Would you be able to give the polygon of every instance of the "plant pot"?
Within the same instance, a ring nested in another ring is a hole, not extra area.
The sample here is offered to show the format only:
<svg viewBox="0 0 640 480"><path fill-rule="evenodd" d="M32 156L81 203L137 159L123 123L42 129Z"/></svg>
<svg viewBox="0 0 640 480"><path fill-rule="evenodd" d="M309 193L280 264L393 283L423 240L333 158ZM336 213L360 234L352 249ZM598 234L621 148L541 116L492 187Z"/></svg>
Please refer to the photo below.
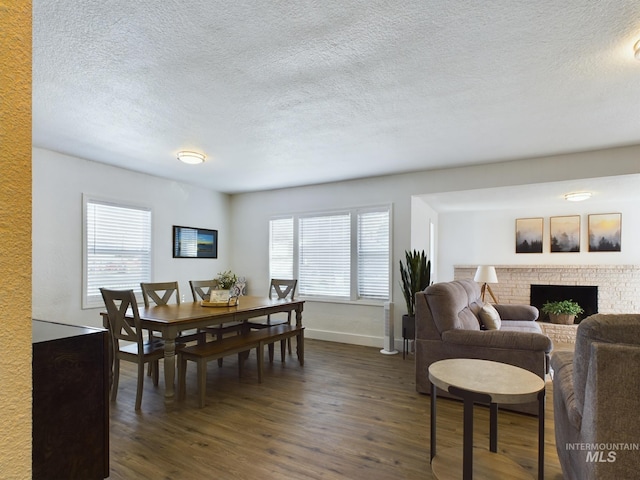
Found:
<svg viewBox="0 0 640 480"><path fill-rule="evenodd" d="M575 315L567 314L549 314L550 319L551 323L558 324L573 324L576 316Z"/></svg>
<svg viewBox="0 0 640 480"><path fill-rule="evenodd" d="M413 340L415 339L415 317L404 314L402 317L402 335L404 339Z"/></svg>

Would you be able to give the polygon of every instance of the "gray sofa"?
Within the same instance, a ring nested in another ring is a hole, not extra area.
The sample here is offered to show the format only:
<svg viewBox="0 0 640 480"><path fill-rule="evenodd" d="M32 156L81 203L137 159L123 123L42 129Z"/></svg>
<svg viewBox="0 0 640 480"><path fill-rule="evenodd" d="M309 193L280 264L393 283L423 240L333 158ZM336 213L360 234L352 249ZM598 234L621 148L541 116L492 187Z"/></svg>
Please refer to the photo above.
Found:
<svg viewBox="0 0 640 480"><path fill-rule="evenodd" d="M579 323L576 339L575 352L558 351L552 355L554 419L557 451L565 480L610 480L640 478L640 450L627 447L640 448L640 314L595 314Z"/></svg>
<svg viewBox="0 0 640 480"><path fill-rule="evenodd" d="M451 358L473 358L496 361L513 365L529 370L544 379L549 367L549 356L552 349L552 341L542 332L536 321L539 312L536 308L528 305L493 305L501 317L501 328L496 330L483 330L479 315L484 304L481 299L479 284L472 280L460 280L434 284L416 294L415 320L416 324L415 356L416 366L416 388L418 392L429 394L428 368L431 364L439 360ZM537 415L538 408L536 402L526 404L505 406L505 408L530 414ZM445 392L438 392L444 396L450 396Z"/></svg>

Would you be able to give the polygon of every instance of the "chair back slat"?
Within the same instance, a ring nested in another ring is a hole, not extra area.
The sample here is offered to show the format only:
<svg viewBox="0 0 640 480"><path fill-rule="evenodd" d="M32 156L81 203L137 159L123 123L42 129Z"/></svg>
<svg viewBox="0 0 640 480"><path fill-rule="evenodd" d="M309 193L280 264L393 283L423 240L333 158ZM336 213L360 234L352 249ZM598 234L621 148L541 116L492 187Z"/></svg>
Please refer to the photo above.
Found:
<svg viewBox="0 0 640 480"><path fill-rule="evenodd" d="M297 280L271 279L269 294L269 298L274 298L273 295L275 293L277 299L283 299L288 298L292 300L294 297L297 284Z"/></svg>
<svg viewBox="0 0 640 480"><path fill-rule="evenodd" d="M158 306L167 305L171 299L172 296L175 292L176 299L176 303L180 304L180 298L178 282L167 282L145 283L140 284L143 296L144 303L147 308L150 306L150 299Z"/></svg>
<svg viewBox="0 0 640 480"><path fill-rule="evenodd" d="M217 289L219 285L219 281L213 280L189 281L190 285L194 302L201 300L210 300L211 289Z"/></svg>
<svg viewBox="0 0 640 480"><path fill-rule="evenodd" d="M113 290L102 288L100 290L107 310L109 326L109 330L114 344L114 349L119 349L119 342L124 341L136 343L141 350L143 344L141 323L138 310L137 302L133 290ZM127 318L127 312L130 308L133 319Z"/></svg>

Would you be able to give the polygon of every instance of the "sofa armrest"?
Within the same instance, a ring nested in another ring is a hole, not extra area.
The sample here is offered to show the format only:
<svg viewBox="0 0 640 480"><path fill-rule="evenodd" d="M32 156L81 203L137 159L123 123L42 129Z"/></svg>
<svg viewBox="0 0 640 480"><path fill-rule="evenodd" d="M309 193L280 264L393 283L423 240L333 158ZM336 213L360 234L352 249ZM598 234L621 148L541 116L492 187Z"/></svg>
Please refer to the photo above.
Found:
<svg viewBox="0 0 640 480"><path fill-rule="evenodd" d="M520 350L541 351L548 354L552 349L552 343L549 337L540 333L493 330L481 331L456 329L447 331L442 333L442 340L447 343L488 348L498 348Z"/></svg>
<svg viewBox="0 0 640 480"><path fill-rule="evenodd" d="M536 307L529 305L503 304L494 304L494 306L498 312L502 320L521 320L534 321L538 319L539 313L538 309Z"/></svg>

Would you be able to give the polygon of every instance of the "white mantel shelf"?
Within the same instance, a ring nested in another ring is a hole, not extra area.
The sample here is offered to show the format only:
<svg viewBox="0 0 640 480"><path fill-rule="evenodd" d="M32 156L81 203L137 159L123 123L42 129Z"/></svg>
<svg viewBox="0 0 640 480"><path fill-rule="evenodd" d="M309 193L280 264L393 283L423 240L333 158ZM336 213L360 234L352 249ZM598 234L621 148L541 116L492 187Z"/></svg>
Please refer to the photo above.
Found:
<svg viewBox="0 0 640 480"><path fill-rule="evenodd" d="M511 304L530 304L530 288L531 284L556 285L593 285L598 286L598 312L603 313L640 313L640 265L495 265L499 283L492 285L492 289L497 296L500 303ZM460 265L454 267L454 276L456 280L474 277L477 265Z"/></svg>

